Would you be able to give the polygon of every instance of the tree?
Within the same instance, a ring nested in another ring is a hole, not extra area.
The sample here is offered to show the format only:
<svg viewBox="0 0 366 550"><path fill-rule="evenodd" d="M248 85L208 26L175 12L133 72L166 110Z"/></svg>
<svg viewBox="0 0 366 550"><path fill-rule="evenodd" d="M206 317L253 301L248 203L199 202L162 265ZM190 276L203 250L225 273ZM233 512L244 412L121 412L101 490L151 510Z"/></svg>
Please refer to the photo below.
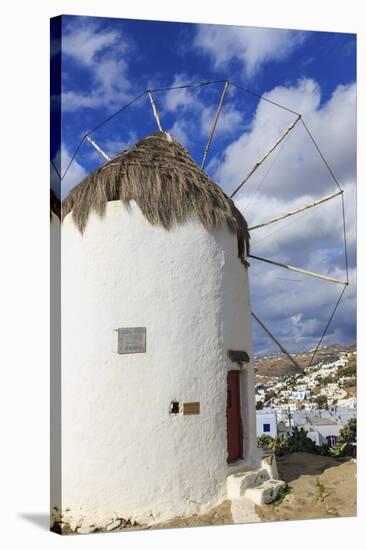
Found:
<svg viewBox="0 0 366 550"><path fill-rule="evenodd" d="M328 401L326 396L324 395L320 395L315 398L315 402L318 404L319 409L326 408L327 410L328 406Z"/></svg>
<svg viewBox="0 0 366 550"><path fill-rule="evenodd" d="M357 422L356 418L352 418L340 431L334 451L335 456L356 456L357 432Z"/></svg>
<svg viewBox="0 0 366 550"><path fill-rule="evenodd" d="M264 405L263 406L263 402L262 401L258 401L256 404L256 410L262 410Z"/></svg>
<svg viewBox="0 0 366 550"><path fill-rule="evenodd" d="M277 395L276 394L274 391L270 390L269 391L265 393L265 400L266 402L270 400Z"/></svg>
<svg viewBox="0 0 366 550"><path fill-rule="evenodd" d="M356 443L357 441L357 422L356 418L353 418L349 420L349 421L340 431L339 437L339 441L342 443Z"/></svg>
<svg viewBox="0 0 366 550"><path fill-rule="evenodd" d="M339 433L339 440L343 443L357 443L357 419L355 418L351 418L344 428L343 427Z"/></svg>

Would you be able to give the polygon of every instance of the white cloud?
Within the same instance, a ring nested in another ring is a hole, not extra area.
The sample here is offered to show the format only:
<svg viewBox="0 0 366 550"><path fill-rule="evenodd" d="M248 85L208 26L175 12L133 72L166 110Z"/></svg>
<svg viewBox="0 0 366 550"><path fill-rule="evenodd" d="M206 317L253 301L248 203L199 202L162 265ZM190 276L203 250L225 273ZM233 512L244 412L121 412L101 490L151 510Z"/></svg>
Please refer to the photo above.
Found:
<svg viewBox="0 0 366 550"><path fill-rule="evenodd" d="M185 120L181 119L174 122L173 126L168 130L171 135L174 136L179 143L185 147L188 147L189 143L189 136L187 132L189 131L189 126Z"/></svg>
<svg viewBox="0 0 366 550"><path fill-rule="evenodd" d="M356 112L355 108L356 92L355 84L338 87L327 102L321 106L321 93L317 83L309 79L305 79L290 87L278 86L264 96L303 114L303 118L319 145L328 162L341 182L355 178L356 124ZM265 178L260 188L260 196L283 198L287 197L318 196L334 188L334 183L300 121L289 136L266 161L236 196L237 199L244 197L248 200L259 183ZM263 100L259 104L250 125L244 133L226 148L220 170L220 183L229 192L235 188L254 165L295 119L294 115ZM268 175L266 175L273 162L275 162Z"/></svg>
<svg viewBox="0 0 366 550"><path fill-rule="evenodd" d="M343 288L337 285L303 276L285 272L279 268L272 268L257 264L253 261L250 268L251 301L253 310L283 344L291 351L310 349L316 345L323 331ZM324 343L329 342L349 343L355 340L355 324L356 284L355 269L351 269L350 274L350 286L346 288L344 296L328 330ZM275 349L272 341L253 323L257 353Z"/></svg>
<svg viewBox="0 0 366 550"><path fill-rule="evenodd" d="M94 70L94 76L95 82L99 89L103 90L104 95L108 97L112 97L120 91L124 90L129 87L129 82L126 80L127 64L124 60L106 59L96 64Z"/></svg>
<svg viewBox="0 0 366 550"><path fill-rule="evenodd" d="M103 146L107 152L110 157L112 157L120 153L126 149L132 146L137 140L137 133L133 131L129 131L127 139L123 140L117 139L109 139L103 142Z"/></svg>
<svg viewBox="0 0 366 550"><path fill-rule="evenodd" d="M126 57L130 46L120 32L104 30L93 23L83 21L78 18L68 25L63 36L62 50L64 55L81 65L90 75L90 90L81 92L76 88L70 88L68 74L64 75L65 88L63 92L62 103L63 109L69 111L75 111L82 108L95 108L101 106L109 108L113 108L130 98L131 85L127 75L127 67Z"/></svg>
<svg viewBox="0 0 366 550"><path fill-rule="evenodd" d="M229 134L235 133L243 120L243 114L232 105L225 105L224 103L216 128L216 135ZM215 116L217 109L217 105L203 107L202 105L200 116L200 130L203 135L209 135L212 129Z"/></svg>
<svg viewBox="0 0 366 550"><path fill-rule="evenodd" d="M186 109L194 110L199 107L199 101L197 95L197 91L193 88L180 88L167 91L164 98L164 107L167 111L174 112L178 110L188 110ZM170 87L179 86L186 84L192 81L192 78L182 73L175 75L173 81L170 85Z"/></svg>
<svg viewBox="0 0 366 550"><path fill-rule="evenodd" d="M84 93L78 92L74 90L65 90L62 95L62 106L63 110L73 112L79 109L88 108L95 108L100 106L103 102L103 94L100 93L100 90L88 93Z"/></svg>
<svg viewBox="0 0 366 550"><path fill-rule="evenodd" d="M205 53L209 54L216 69L226 68L231 61L236 59L241 62L248 78L253 77L266 62L282 60L289 56L291 52L305 40L305 33L298 31L233 26L211 25L199 25L197 31L194 42L194 46Z"/></svg>
<svg viewBox="0 0 366 550"><path fill-rule="evenodd" d="M95 60L96 55L102 52L107 48L115 44L120 41L119 33L114 31L101 32L95 24L85 24L78 18L78 22L68 26L67 32L63 35L62 42L62 51L64 55L70 56L82 64L87 65L91 65Z"/></svg>
<svg viewBox="0 0 366 550"><path fill-rule="evenodd" d="M188 137L190 132L197 133L197 129L203 137L207 137L211 132L220 97L220 92L218 92L216 104L210 104L201 97L202 90L199 88L182 88L168 91L163 99L163 107L165 111L173 112L177 118L177 120L169 131L184 145L188 145ZM235 104L227 102L228 94L219 117L216 129L215 136L224 135L229 135L235 133L243 120L243 116L241 112L235 108ZM171 86L178 86L186 83L192 81L192 77L182 74L176 74Z"/></svg>
<svg viewBox="0 0 366 550"><path fill-rule="evenodd" d="M237 204L247 218L249 225L257 224L306 204L326 194L339 191L304 128L299 124L280 153L273 153L237 195ZM355 222L356 194L356 150L355 85L339 86L328 101L321 106L320 88L313 81L302 81L290 89L278 88L266 95L271 98L305 113L304 118L343 188L346 208L347 235L350 263L354 266L355 258L356 226ZM254 254L279 260L300 267L345 278L343 250L343 224L341 198L339 197L315 208L283 221L252 232L252 249ZM248 171L288 125L287 114L270 106L262 101L259 105L249 130L228 147L224 155L224 161L217 171L226 190L233 189Z"/></svg>

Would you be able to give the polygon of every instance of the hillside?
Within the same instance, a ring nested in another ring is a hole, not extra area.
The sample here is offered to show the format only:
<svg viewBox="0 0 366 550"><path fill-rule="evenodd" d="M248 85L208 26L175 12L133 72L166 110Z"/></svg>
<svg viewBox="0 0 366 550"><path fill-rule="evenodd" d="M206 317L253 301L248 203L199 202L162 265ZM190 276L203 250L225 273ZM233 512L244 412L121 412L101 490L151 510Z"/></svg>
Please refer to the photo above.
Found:
<svg viewBox="0 0 366 550"><path fill-rule="evenodd" d="M270 356L258 357L254 357L254 364L256 371L256 375L260 378L288 376L302 372L303 369L309 365L313 352L309 351L295 354L293 356L299 365L300 369L296 368L290 360L284 354L278 354ZM333 344L319 349L314 360L313 365L315 365L321 362L326 363L330 363L336 361L342 355L356 351L356 344L352 344L347 346L337 344Z"/></svg>

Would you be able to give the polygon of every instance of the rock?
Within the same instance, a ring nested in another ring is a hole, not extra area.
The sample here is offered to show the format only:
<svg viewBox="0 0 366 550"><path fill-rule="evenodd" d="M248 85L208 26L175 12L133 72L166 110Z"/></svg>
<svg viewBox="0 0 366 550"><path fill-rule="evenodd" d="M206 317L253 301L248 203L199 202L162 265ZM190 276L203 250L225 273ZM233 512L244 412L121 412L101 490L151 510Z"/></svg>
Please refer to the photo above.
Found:
<svg viewBox="0 0 366 550"><path fill-rule="evenodd" d="M119 528L121 526L122 522L122 520L120 519L116 519L106 526L106 530L108 531L112 531Z"/></svg>
<svg viewBox="0 0 366 550"><path fill-rule="evenodd" d="M82 534L89 534L95 531L95 527L94 525L90 526L82 525L76 529L77 533Z"/></svg>
<svg viewBox="0 0 366 550"><path fill-rule="evenodd" d="M251 500L257 505L268 504L274 501L278 494L279 490L286 487L286 483L284 481L276 480L269 480L254 488L250 488L245 491L245 496Z"/></svg>

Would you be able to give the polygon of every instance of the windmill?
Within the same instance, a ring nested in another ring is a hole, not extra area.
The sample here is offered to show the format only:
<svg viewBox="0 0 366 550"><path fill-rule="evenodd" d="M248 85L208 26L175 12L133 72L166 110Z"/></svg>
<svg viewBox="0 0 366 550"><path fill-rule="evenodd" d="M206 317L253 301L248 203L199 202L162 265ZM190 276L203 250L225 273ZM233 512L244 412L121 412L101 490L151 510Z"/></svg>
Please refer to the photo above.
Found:
<svg viewBox="0 0 366 550"><path fill-rule="evenodd" d="M255 375L252 359L251 316L295 366L297 362L249 304L248 259L342 286L342 291L313 356L312 361L349 282L341 280L249 252L249 231L247 221L232 200L302 121L301 114L289 111L293 119L236 186L229 197L207 174L206 168L226 96L232 83L225 79L218 104L214 111L200 166L165 128L155 100L159 91L210 86L210 82L147 90L83 136L60 181L64 178L84 142L94 148L104 163L78 183L62 203L62 229L56 213L52 231L61 246L62 308L60 339L62 361L53 362L52 380L61 392L62 409L53 416L62 420L53 430L63 449L62 460L53 461L51 476L62 488L64 509L55 486L51 500L54 504L54 527L63 530L64 524L81 533L121 524L121 518L130 518L142 524L203 513L226 497L233 500L245 495L257 502L270 487L271 499L284 484L262 466L256 438ZM146 98L158 130L116 156L106 153L94 137L97 130L142 98ZM251 233L341 196L344 217L343 193L340 187L337 192L250 227ZM253 474L254 487L247 485L246 476Z"/></svg>
<svg viewBox="0 0 366 550"><path fill-rule="evenodd" d="M81 139L75 151L60 180L64 178L77 155L84 140L88 142L107 162L112 158L92 139L91 135L135 103L147 97L150 103L153 115L159 131L164 131L154 97L156 93L178 90L198 88L204 88L211 85L222 84L223 86L219 101L213 117L212 125L202 157L201 169L205 170L211 147L228 91L230 87L244 94L248 94L258 99L284 110L293 115L293 119L266 151L254 164L232 191L230 197L234 199L251 180L260 167L284 144L296 127L302 125L308 138L314 147L320 159L330 176L336 189L335 191L292 210L276 216L263 222L255 224L249 227L251 235L261 229L292 217L340 197L343 231L345 270L345 279L341 279L268 258L259 256L252 252L247 256L255 262L277 267L284 270L297 273L341 286L342 290L333 308L307 366L311 366L313 362L346 290L349 283L345 215L344 192L315 139L310 131L301 114L264 96L226 79L222 80L194 83L182 84L175 86L147 89L86 133ZM298 362L268 327L265 319L260 319L256 313L252 310L252 317L258 325L276 345L295 367L299 368Z"/></svg>

